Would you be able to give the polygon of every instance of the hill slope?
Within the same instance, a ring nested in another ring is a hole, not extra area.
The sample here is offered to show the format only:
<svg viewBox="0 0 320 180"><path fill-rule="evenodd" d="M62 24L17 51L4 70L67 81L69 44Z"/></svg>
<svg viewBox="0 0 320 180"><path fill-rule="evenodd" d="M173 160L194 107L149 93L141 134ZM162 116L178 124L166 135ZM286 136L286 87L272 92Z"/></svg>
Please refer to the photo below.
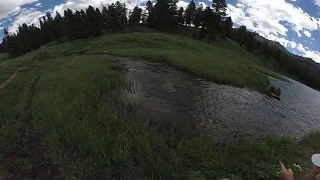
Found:
<svg viewBox="0 0 320 180"><path fill-rule="evenodd" d="M31 177L35 179L51 166L59 166L61 175L67 179L173 179L177 180L190 179L274 179L278 170L277 160L285 160L285 164L302 163L307 162L311 154L320 147L318 139L320 134L313 134L306 137L301 142L297 143L293 140L274 137L252 141L231 141L226 145L216 144L209 138L195 135L182 138L170 128L160 132L152 130L148 125L148 119L136 119L137 104L120 93L126 90L130 90L130 83L111 68L111 63L96 56L77 56L61 57L62 55L81 50L88 50L92 52L103 52L107 51L116 54L137 57L147 57L213 80L219 79L220 75L225 78L232 78L226 82L244 85L252 85L255 89L254 77L246 79L247 76L257 76L265 80L265 75L259 72L263 68L253 59L239 55L242 51L236 46L231 47L239 50L239 54L229 51L223 44L231 45L232 41L222 42L218 45L210 45L200 42L180 37L160 34L126 34L62 43L51 43L34 52L1 63L0 78L9 77L17 71L17 75L0 90L0 122L1 126L0 137L0 178L17 179L24 177ZM31 152L36 144L38 154L34 156ZM51 172L45 176L54 176ZM268 74L273 72L264 69ZM232 76L225 74L229 72Z"/></svg>
<svg viewBox="0 0 320 180"><path fill-rule="evenodd" d="M267 39L263 37L258 34L256 34L255 38L262 43L262 42L266 41L268 43L268 47L274 51L274 52L278 50L279 49L282 55L287 55L287 58L291 63L294 62L298 64L295 66L303 66L304 68L304 73L299 73L302 74L306 73L311 75L315 78L314 80L320 81L319 76L320 78L320 64L314 61L313 59L304 57L294 54L290 52L278 42ZM302 80L304 84L311 86L313 88L318 88L316 87L318 86L311 82L310 83L310 79L306 79L306 77L300 75L299 79L301 82ZM279 66L283 66L282 70L284 73L288 73L290 74L290 72L285 72L289 70L287 70L282 63L285 63L283 62L278 62ZM299 76L299 75L296 71L295 73L291 74L291 75L295 76Z"/></svg>
<svg viewBox="0 0 320 180"><path fill-rule="evenodd" d="M80 40L62 43L51 43L44 46L35 52L26 55L38 58L56 57L68 52L84 50L89 53L110 53L121 56L146 58L150 60L162 62L167 64L175 68L194 74L217 83L241 87L247 87L265 93L267 86L269 85L269 81L265 74L283 80L284 78L262 66L259 60L246 51L231 40L219 40L213 44L208 44L200 41L178 36L158 33L135 33L131 34L122 34L106 36L90 39Z"/></svg>

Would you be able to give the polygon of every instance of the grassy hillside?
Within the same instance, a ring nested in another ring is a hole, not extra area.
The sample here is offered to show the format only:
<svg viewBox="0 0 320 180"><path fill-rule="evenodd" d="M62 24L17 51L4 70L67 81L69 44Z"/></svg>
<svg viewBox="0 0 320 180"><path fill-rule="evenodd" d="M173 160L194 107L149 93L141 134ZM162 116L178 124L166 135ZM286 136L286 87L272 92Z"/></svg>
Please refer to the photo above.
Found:
<svg viewBox="0 0 320 180"><path fill-rule="evenodd" d="M263 74L266 74L283 80L282 77L268 70L259 64L259 61L231 40L224 41L220 40L214 44L208 44L200 41L182 37L156 33L149 33L145 34L122 34L102 37L91 43L88 49L92 52L108 52L119 56L136 57L141 57L168 64L173 67L199 76L217 83L226 84L241 87L248 87L252 89L264 92L269 83L268 78Z"/></svg>
<svg viewBox="0 0 320 180"><path fill-rule="evenodd" d="M9 59L10 59L9 54L5 53L0 53L0 63L5 61Z"/></svg>
<svg viewBox="0 0 320 180"><path fill-rule="evenodd" d="M28 136L32 137L41 144L40 148L43 153L40 158L44 161L59 166L64 179L186 179L195 180L228 178L233 179L277 179L278 163L279 159L292 168L292 163L301 164L303 168L309 169L310 155L320 150L319 133L308 135L300 143L288 138L270 137L253 141L235 140L222 145L213 143L210 137L195 136L182 138L169 128L163 132L153 131L148 125L148 119L136 119L137 105L120 92L131 89L130 83L111 68L113 64L95 55L60 57L64 53L85 49L94 52L102 52L106 51L117 54L138 57L153 57L154 60L166 63L178 68L213 79L219 75L209 70L214 70L227 77L227 72L241 72L264 77L255 67L262 68L264 72L271 73L258 65L254 65L255 59L246 58L214 45L209 45L180 37L157 34L151 34L143 35L142 42L137 41L137 35L120 35L60 44L54 43L49 44L36 51L0 64L6 66L6 71L0 71L0 77L19 72L0 92L0 129L0 176L9 179L21 179L31 173L37 172L39 166L29 153L32 148ZM183 54L183 49L187 50L193 43L197 43L203 47L188 51L188 56L196 57L194 53L205 59L192 59ZM238 57L241 63L237 63L231 58ZM238 80L243 83L252 81L240 81L244 76L239 75ZM154 56L142 50L155 52ZM209 61L207 69L204 65L205 60ZM107 41L115 42L108 46ZM225 67L220 70L214 66ZM296 172L297 178L302 174ZM237 67L244 71L236 71ZM201 71L200 66L206 70ZM160 38L157 42L154 38ZM170 50L174 48L178 51Z"/></svg>
<svg viewBox="0 0 320 180"><path fill-rule="evenodd" d="M239 87L247 87L264 93L269 85L269 81L265 74L285 81L285 79L261 65L260 61L240 47L234 42L230 40L223 40L219 39L211 45L200 41L175 35L171 35L156 33L135 33L133 34L122 34L105 36L98 38L74 41L62 43L53 42L44 46L35 52L30 53L26 55L31 59L40 59L56 57L74 51L86 50L90 53L110 53L121 56L132 57L146 58L150 60L168 64L173 67L221 84L226 84Z"/></svg>

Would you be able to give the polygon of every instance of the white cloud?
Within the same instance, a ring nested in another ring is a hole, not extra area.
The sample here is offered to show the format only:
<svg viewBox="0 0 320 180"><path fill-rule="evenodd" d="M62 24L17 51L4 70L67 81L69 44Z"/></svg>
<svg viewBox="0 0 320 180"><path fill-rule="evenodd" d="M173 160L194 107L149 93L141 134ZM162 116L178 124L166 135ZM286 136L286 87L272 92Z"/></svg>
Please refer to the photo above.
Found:
<svg viewBox="0 0 320 180"><path fill-rule="evenodd" d="M2 17L6 19L1 21L0 23L6 21L10 18L14 17L14 19L7 31L14 32L18 29L19 25L25 24L29 25L33 24L38 25L38 19L45 15L46 11L40 11L35 8L21 8L22 5L29 3L34 3L39 1L37 0L18 0L14 3L10 0L9 7L15 7L13 10L8 8L6 15L2 10L5 5L2 4L3 0L0 0L0 21ZM46 10L55 14L56 11L63 15L63 11L67 9L78 10L87 8L90 4L91 6L100 8L104 5L108 5L109 4L114 3L118 0L68 0L63 3L55 6L52 9ZM132 9L136 6L146 2L146 0L120 0L120 2L125 3L128 9ZM179 3L184 6L187 2L181 1ZM39 7L43 5L40 3L36 3L35 6Z"/></svg>
<svg viewBox="0 0 320 180"><path fill-rule="evenodd" d="M207 4L204 2L200 2L198 3L201 7L202 4L203 8L205 8L207 7Z"/></svg>
<svg viewBox="0 0 320 180"><path fill-rule="evenodd" d="M312 36L310 32L308 30L304 30L303 33L309 38Z"/></svg>
<svg viewBox="0 0 320 180"><path fill-rule="evenodd" d="M314 4L318 6L320 6L320 0L314 0Z"/></svg>
<svg viewBox="0 0 320 180"><path fill-rule="evenodd" d="M67 0L66 2L56 6L53 9L54 12L57 11L61 14L63 14L63 11L69 8L70 9L78 10L87 8L90 5L94 7L100 8L103 6L105 6L112 3L116 3L118 1L116 0ZM126 6L129 10L134 8L136 5L140 5L142 2L144 6L147 1L148 0L118 0L122 3L126 3Z"/></svg>
<svg viewBox="0 0 320 180"><path fill-rule="evenodd" d="M22 6L26 4L37 2L39 0L0 0L0 21L2 20L9 15L18 11L21 7Z"/></svg>
<svg viewBox="0 0 320 180"><path fill-rule="evenodd" d="M43 5L40 3L36 3L35 6L37 7L41 7Z"/></svg>
<svg viewBox="0 0 320 180"><path fill-rule="evenodd" d="M293 30L298 34L305 29L309 31L319 30L318 29L320 23L320 19L311 16L300 8L296 7L289 3L284 0L280 0L269 2L270 1L252 0L239 0L236 6L228 4L227 13L232 16L235 22L245 25L254 30L260 33L265 35L273 32L277 34L286 36L289 28ZM258 26L252 26L254 21Z"/></svg>
<svg viewBox="0 0 320 180"><path fill-rule="evenodd" d="M302 51L302 55L306 57L311 58L317 62L320 63L320 53L316 51L309 50L309 48L308 47L304 47L303 45L299 43L300 44L298 44L296 49L298 49L301 53Z"/></svg>
<svg viewBox="0 0 320 180"><path fill-rule="evenodd" d="M178 8L183 7L184 11L186 9L189 3L181 0L179 2L178 0L177 6Z"/></svg>
<svg viewBox="0 0 320 180"><path fill-rule="evenodd" d="M299 32L297 32L298 37L302 37L302 34Z"/></svg>
<svg viewBox="0 0 320 180"><path fill-rule="evenodd" d="M38 19L45 15L45 12L38 11L37 9L33 8L22 8L19 12L19 13L15 18L11 24L8 29L9 32L15 32L18 28L20 24L21 26L24 22L25 23L28 25L34 24L37 25L39 21Z"/></svg>
<svg viewBox="0 0 320 180"><path fill-rule="evenodd" d="M235 23L239 25L245 25L249 29L255 31L261 35L271 40L277 41L285 47L296 48L297 51L300 51L303 56L309 57L313 59L318 62L320 62L320 53L316 51L313 51L299 43L287 39L288 31L295 31L298 37L302 37L302 33L311 40L312 35L312 31L319 30L320 23L320 19L312 16L305 12L300 8L295 6L290 3L283 0L272 1L272 4L270 1L258 0L238 0L236 5L228 4L227 12L232 18ZM315 3L320 6L320 0L316 0Z"/></svg>

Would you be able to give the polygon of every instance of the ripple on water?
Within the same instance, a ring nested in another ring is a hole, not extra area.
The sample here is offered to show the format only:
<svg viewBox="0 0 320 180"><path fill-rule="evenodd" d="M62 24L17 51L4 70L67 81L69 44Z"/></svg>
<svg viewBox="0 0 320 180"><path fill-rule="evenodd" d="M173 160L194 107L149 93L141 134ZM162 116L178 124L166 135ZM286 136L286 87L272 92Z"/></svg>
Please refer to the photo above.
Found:
<svg viewBox="0 0 320 180"><path fill-rule="evenodd" d="M270 78L271 83L277 87L281 87L281 100L272 99L260 93L246 89L242 89L224 85L219 85L188 74L158 63L151 63L144 60L111 57L107 57L119 60L117 64L125 69L121 71L127 78L132 80L135 84L135 89L134 98L143 104L143 108L152 116L151 119L162 122L172 122L179 128L201 132L210 134L218 140L222 140L228 138L232 138L235 134L242 133L249 137L254 137L275 134L294 137L302 135L320 128L320 93L300 83L290 79L291 83L281 81L276 79Z"/></svg>

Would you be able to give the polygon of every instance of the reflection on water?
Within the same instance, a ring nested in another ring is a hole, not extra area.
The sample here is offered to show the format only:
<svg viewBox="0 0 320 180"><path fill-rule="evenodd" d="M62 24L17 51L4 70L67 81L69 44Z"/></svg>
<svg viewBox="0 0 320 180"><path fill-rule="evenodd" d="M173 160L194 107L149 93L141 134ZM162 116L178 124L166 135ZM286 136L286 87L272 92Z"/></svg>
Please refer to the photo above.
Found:
<svg viewBox="0 0 320 180"><path fill-rule="evenodd" d="M154 120L162 122L172 122L179 128L210 134L217 139L221 140L232 137L236 134L245 134L246 137L258 137L270 134L275 134L296 137L314 130L320 129L320 112L318 107L320 106L320 93L302 84L292 80L292 83L283 82L275 79L270 79L272 84L282 89L281 101L269 98L262 94L245 89L237 88L225 85L219 85L173 69L167 66L156 63L147 62L143 60L120 58L112 57L122 69L124 75L135 83L136 87L134 98L143 104L144 108Z"/></svg>

